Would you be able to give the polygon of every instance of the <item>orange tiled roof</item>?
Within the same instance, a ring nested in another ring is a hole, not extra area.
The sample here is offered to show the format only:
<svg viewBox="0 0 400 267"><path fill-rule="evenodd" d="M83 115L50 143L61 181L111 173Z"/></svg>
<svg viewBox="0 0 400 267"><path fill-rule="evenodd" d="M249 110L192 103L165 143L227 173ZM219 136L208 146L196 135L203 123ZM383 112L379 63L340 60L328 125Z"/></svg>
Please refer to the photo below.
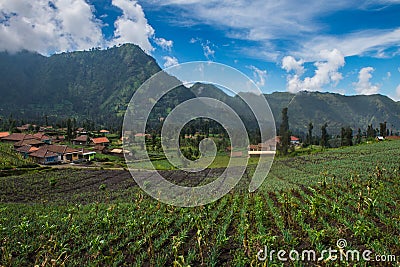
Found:
<svg viewBox="0 0 400 267"><path fill-rule="evenodd" d="M110 142L107 137L99 137L97 138L93 138L92 141L94 144L108 143Z"/></svg>
<svg viewBox="0 0 400 267"><path fill-rule="evenodd" d="M6 137L10 135L9 132L0 132L0 138Z"/></svg>

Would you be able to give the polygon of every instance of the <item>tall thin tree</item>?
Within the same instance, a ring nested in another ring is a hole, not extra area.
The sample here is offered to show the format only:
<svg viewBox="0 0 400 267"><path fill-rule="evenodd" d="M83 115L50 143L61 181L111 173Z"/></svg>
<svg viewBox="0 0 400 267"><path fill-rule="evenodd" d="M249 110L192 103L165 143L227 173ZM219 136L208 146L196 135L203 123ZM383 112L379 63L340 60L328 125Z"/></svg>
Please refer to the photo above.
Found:
<svg viewBox="0 0 400 267"><path fill-rule="evenodd" d="M313 126L312 122L309 122L308 127L307 143L307 145L312 145L313 143L313 138L312 134Z"/></svg>
<svg viewBox="0 0 400 267"><path fill-rule="evenodd" d="M323 126L322 124L321 131L321 145L323 148L328 147L328 141L329 137L327 132L327 128L328 126L326 122Z"/></svg>
<svg viewBox="0 0 400 267"><path fill-rule="evenodd" d="M290 140L289 126L288 109L287 107L286 107L282 109L282 122L280 126L279 132L280 136L280 151L282 154L283 155L287 155L288 153L289 146Z"/></svg>

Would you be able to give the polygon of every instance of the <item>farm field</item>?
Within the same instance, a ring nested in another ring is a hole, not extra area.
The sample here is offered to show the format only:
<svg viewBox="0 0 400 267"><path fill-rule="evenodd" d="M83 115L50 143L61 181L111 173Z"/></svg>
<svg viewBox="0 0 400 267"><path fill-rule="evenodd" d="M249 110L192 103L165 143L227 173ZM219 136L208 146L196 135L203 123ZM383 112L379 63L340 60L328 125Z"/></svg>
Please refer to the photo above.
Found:
<svg viewBox="0 0 400 267"><path fill-rule="evenodd" d="M230 193L214 203L194 208L179 208L160 203L150 197L137 186L128 171L75 169L50 169L34 170L21 175L0 177L0 266L162 266L398 266L400 262L400 141L391 141L330 150L320 153L297 157L276 159L269 174L261 187L254 193L247 192L248 178L255 165L250 165L241 181ZM281 261L275 256L261 261L257 256L260 250L285 250L287 258L290 250L315 250L318 255L329 248L336 249L338 239L345 239L348 245L338 255L346 250L372 251L371 257L374 261L376 256L385 257L386 262L345 259L332 261L326 255L319 261ZM224 170L216 168L204 171L197 178L179 171L164 171L171 181L191 185L208 181L218 176Z"/></svg>

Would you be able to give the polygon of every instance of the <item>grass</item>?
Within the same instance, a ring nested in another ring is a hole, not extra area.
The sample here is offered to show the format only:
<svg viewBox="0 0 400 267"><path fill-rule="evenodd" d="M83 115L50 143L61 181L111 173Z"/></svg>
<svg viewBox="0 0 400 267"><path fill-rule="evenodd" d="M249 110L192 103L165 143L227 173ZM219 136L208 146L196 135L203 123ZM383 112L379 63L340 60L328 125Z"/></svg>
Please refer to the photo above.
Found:
<svg viewBox="0 0 400 267"><path fill-rule="evenodd" d="M231 159L232 161L232 166L239 165L243 165L242 162L243 162L243 158L240 159L236 158L232 158L225 153L221 152L222 153L218 153L212 162L208 167L209 168L225 168L228 164ZM172 164L166 159L160 159L158 160L151 160L153 165L156 170L173 170L178 169L177 167ZM137 162L133 162L131 168L136 169L144 168L145 165L139 161ZM248 159L248 165L252 166L257 164L259 160L257 157L253 157ZM190 167L196 167L195 163ZM205 166L201 164L200 164L197 166Z"/></svg>
<svg viewBox="0 0 400 267"><path fill-rule="evenodd" d="M64 265L69 266L203 266L283 266L277 258L263 262L257 260L257 253L266 246L271 250L313 249L320 253L324 249L336 249L336 241L340 238L346 239L349 246L345 249L371 250L373 255L400 255L400 242L398 232L400 228L400 194L399 171L400 141L392 141L330 150L300 157L277 159L263 185L254 193L248 193L246 179L242 179L235 189L214 203L194 208L178 208L160 203L148 196L136 186L129 173L122 171L82 170L44 170L31 173L0 178L0 266ZM289 260L285 264L292 266L312 265L335 266L378 266L376 262L330 261L325 258L325 262L296 262ZM386 262L384 266L394 266L400 262ZM217 161L222 164L226 159L222 157Z"/></svg>
<svg viewBox="0 0 400 267"><path fill-rule="evenodd" d="M0 143L0 170L8 170L18 168L31 168L38 167L38 165L31 160L29 159L25 159L22 154L19 153L14 151L14 149L12 145L7 143Z"/></svg>

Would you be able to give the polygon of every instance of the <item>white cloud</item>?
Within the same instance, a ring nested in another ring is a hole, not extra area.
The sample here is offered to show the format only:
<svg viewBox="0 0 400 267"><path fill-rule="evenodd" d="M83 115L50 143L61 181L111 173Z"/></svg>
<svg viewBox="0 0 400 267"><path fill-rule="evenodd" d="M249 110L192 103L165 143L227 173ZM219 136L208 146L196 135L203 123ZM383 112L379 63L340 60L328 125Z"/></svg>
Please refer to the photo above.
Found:
<svg viewBox="0 0 400 267"><path fill-rule="evenodd" d="M171 51L171 50L173 46L173 41L171 40L167 40L163 38L154 38L155 43L159 46L164 50L166 50Z"/></svg>
<svg viewBox="0 0 400 267"><path fill-rule="evenodd" d="M164 56L163 58L165 61L164 66L165 68L179 64L178 60L177 59L177 58L169 56Z"/></svg>
<svg viewBox="0 0 400 267"><path fill-rule="evenodd" d="M365 67L360 70L358 77L358 82L354 84L356 92L360 94L367 95L376 94L379 90L379 85L376 84L374 85L371 84L370 79L372 78L372 74L371 74L374 70L374 68L370 67Z"/></svg>
<svg viewBox="0 0 400 267"><path fill-rule="evenodd" d="M112 0L112 4L117 7L121 9L123 13L114 23L115 29L114 34L114 38L111 42L111 44L134 43L138 45L145 51L149 53L150 51L154 50L149 40L151 38L154 36L154 30L148 23L142 8L135 0Z"/></svg>
<svg viewBox="0 0 400 267"><path fill-rule="evenodd" d="M390 80L392 74L390 73L392 72L388 72L387 71L386 76L382 77L383 82L384 81L386 81Z"/></svg>
<svg viewBox="0 0 400 267"><path fill-rule="evenodd" d="M197 38L192 37L189 42L192 44L193 44L199 41L199 39Z"/></svg>
<svg viewBox="0 0 400 267"><path fill-rule="evenodd" d="M289 72L295 71L295 73L287 75L287 91L294 93L304 90L313 91L322 91L324 86L329 85L336 86L339 81L343 78L342 74L337 70L344 66L345 62L343 54L337 49L330 50L332 51L324 50L320 51L319 56L322 60L314 63L315 68L315 72L313 77L306 77L302 80L301 77L304 71L303 62L302 60L297 61L292 57L289 56L282 59L282 68Z"/></svg>
<svg viewBox="0 0 400 267"><path fill-rule="evenodd" d="M189 41L190 44L194 44L199 43L201 46L203 50L203 53L207 60L209 61L215 58L215 51L213 48L216 46L209 41L210 40L203 41L203 39L196 37L192 37Z"/></svg>
<svg viewBox="0 0 400 267"><path fill-rule="evenodd" d="M330 49L333 45L346 56L363 55L369 53L373 56L381 58L387 57L385 50L387 47L399 45L400 39L400 28L389 30L367 30L355 32L346 35L336 36L332 36L320 35L312 38L308 41L304 42L303 49L300 49L296 54L306 58L307 60L311 60L315 59L318 51L325 49Z"/></svg>
<svg viewBox="0 0 400 267"><path fill-rule="evenodd" d="M154 30L148 23L142 8L135 0L112 0L112 4L120 9L122 13L114 23L115 31L112 40L105 40L102 31L103 23L94 16L94 7L90 5L84 0L37 0L33 1L17 0L8 1L0 0L0 51L16 52L24 49L41 53L46 55L64 51L84 50L94 47L103 47L126 43L133 43L138 45L149 54L153 49L149 39L153 39L156 44L167 50L171 49L173 42L162 38L156 38Z"/></svg>
<svg viewBox="0 0 400 267"><path fill-rule="evenodd" d="M365 53L370 53L377 57L386 57L386 48L393 46L399 46L400 40L400 28L389 28L376 30L353 29L352 33L335 35L325 34L326 30L330 25L324 23L322 18L341 11L354 10L373 10L377 8L383 8L399 2L394 1L373 0L362 3L355 1L340 0L336 1L314 1L310 0L298 1L284 0L280 1L268 0L256 0L252 1L240 0L211 0L207 1L201 0L147 0L148 3L159 6L172 6L177 14L176 19L168 22L185 26L199 24L222 28L228 38L248 40L257 42L257 49L248 49L243 52L253 53L248 55L269 60L277 60L275 53L277 50L280 54L279 58L284 54L290 54L308 61L315 61L321 59L316 57L321 50L329 50L336 48L342 52L344 56L361 55ZM270 53L262 53L265 43L271 43L273 47ZM290 43L290 47L286 47L273 41L278 40Z"/></svg>
<svg viewBox="0 0 400 267"><path fill-rule="evenodd" d="M290 56L285 56L282 61L282 68L289 72L293 70L295 71L297 75L302 75L304 72L304 66L303 68L304 61L302 60L295 61L297 60L294 57Z"/></svg>
<svg viewBox="0 0 400 267"><path fill-rule="evenodd" d="M211 47L212 44L208 41L206 43L202 43L201 45L203 49L204 55L207 59L208 60L212 60L215 56L215 49L214 51Z"/></svg>
<svg viewBox="0 0 400 267"><path fill-rule="evenodd" d="M263 70L259 69L256 67L251 65L246 67L253 71L253 75L255 83L258 87L263 87L265 84L266 79L267 75L267 70Z"/></svg>
<svg viewBox="0 0 400 267"><path fill-rule="evenodd" d="M96 19L92 12L92 7L83 0L38 0L34 2L21 0L6 1L0 0L0 13L0 50L14 52L25 49L45 54L56 52L71 50L82 50L103 45L103 41L101 29L101 22Z"/></svg>

